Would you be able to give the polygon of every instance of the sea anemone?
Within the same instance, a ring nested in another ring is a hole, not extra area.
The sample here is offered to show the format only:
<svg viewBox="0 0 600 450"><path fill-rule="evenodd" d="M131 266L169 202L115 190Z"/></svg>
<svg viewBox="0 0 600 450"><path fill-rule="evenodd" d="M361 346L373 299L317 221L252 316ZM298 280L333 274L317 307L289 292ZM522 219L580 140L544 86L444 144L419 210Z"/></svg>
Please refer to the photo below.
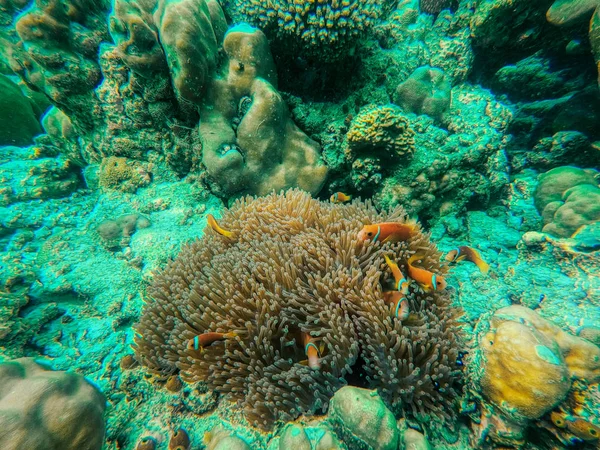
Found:
<svg viewBox="0 0 600 450"><path fill-rule="evenodd" d="M393 243L362 241L356 237L364 225L388 221L407 222L402 208L380 213L368 202L355 201L345 205L320 202L301 190L290 190L284 193L255 198L247 197L237 200L218 222L221 228L232 233L229 238L208 228L203 237L184 247L178 257L154 278L137 332L135 348L137 359L153 373L165 377L177 373L188 382L203 382L229 399L240 404L249 423L268 430L278 421L290 421L303 414L326 410L333 394L344 385L351 384L376 389L395 413L420 418L430 414L448 419L453 414L452 402L462 375L457 360L460 342L456 310L450 306L449 294L444 291L426 292L413 281L407 295L411 314L401 322L382 298L392 275L383 257L388 254L405 274L408 260L415 252L423 255L420 266L443 277L448 268L440 263L440 253L418 226L409 241ZM193 348L194 338L209 332L225 333L228 337L202 349ZM309 337L319 351L319 365L307 364L305 349L299 336Z"/></svg>

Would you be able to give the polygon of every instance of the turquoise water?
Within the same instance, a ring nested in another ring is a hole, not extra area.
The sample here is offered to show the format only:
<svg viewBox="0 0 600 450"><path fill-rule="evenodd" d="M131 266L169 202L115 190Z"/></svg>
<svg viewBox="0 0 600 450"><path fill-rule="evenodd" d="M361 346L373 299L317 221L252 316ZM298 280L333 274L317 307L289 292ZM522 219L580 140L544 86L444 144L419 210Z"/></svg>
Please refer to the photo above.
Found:
<svg viewBox="0 0 600 450"><path fill-rule="evenodd" d="M6 0L0 8L0 450L143 449L277 450L374 449L596 449L600 444L600 95L600 4L595 0L294 0L52 0L46 1Z"/></svg>

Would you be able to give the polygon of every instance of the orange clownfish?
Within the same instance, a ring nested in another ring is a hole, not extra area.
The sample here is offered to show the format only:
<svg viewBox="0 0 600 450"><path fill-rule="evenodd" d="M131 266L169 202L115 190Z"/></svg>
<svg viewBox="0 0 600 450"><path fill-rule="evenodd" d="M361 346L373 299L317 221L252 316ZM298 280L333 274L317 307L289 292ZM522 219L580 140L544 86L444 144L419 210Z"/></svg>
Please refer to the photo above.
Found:
<svg viewBox="0 0 600 450"><path fill-rule="evenodd" d="M409 315L410 311L408 301L405 296L408 292L409 283L400 270L397 264L392 261L387 255L383 255L388 266L391 270L394 277L396 289L395 291L384 292L384 301L391 304L393 311L393 315L400 320L405 320Z"/></svg>
<svg viewBox="0 0 600 450"><path fill-rule="evenodd" d="M317 346L314 340L308 333L302 332L301 335L301 340L305 350L306 355L308 359L307 362L301 362L307 364L310 368L315 369L320 369L320 362L321 352Z"/></svg>
<svg viewBox="0 0 600 450"><path fill-rule="evenodd" d="M412 263L423 258L425 256L421 254L415 254L409 258L407 264L409 277L421 285L426 292L433 290L443 290L448 286L444 278L433 273L425 269L413 266Z"/></svg>
<svg viewBox="0 0 600 450"><path fill-rule="evenodd" d="M393 316L397 317L400 321L407 319L410 313L410 310L407 298L404 296L406 295L399 291L389 291L383 293L383 297L385 302L391 305L391 309L393 310Z"/></svg>
<svg viewBox="0 0 600 450"><path fill-rule="evenodd" d="M408 292L409 281L404 277L397 264L392 261L387 255L383 255L388 266L391 270L394 277L395 282L396 290L401 292L402 294L406 295Z"/></svg>
<svg viewBox="0 0 600 450"><path fill-rule="evenodd" d="M373 242L381 241L382 243L389 242L393 242L406 241L417 233L418 229L418 225L414 223L386 222L382 223L369 225L365 225L358 235L358 239L362 241L369 240Z"/></svg>
<svg viewBox="0 0 600 450"><path fill-rule="evenodd" d="M330 201L332 203L345 203L351 200L352 196L351 195L347 195L342 192L337 192L332 195L331 194Z"/></svg>
<svg viewBox="0 0 600 450"><path fill-rule="evenodd" d="M233 233L220 227L212 214L208 214L207 217L207 222L210 227L216 232L221 235L231 239L233 238Z"/></svg>
<svg viewBox="0 0 600 450"><path fill-rule="evenodd" d="M476 250L470 247L466 246L459 246L458 249L452 250L445 257L446 261L455 263L460 261L465 260L472 262L477 265L480 271L485 274L489 271L489 266L481 257L480 253Z"/></svg>
<svg viewBox="0 0 600 450"><path fill-rule="evenodd" d="M223 340L230 338L234 338L237 334L233 332L224 333L214 332L206 332L196 336L188 341L187 345L187 349L192 350L198 350L203 351L205 347L209 346L215 342Z"/></svg>

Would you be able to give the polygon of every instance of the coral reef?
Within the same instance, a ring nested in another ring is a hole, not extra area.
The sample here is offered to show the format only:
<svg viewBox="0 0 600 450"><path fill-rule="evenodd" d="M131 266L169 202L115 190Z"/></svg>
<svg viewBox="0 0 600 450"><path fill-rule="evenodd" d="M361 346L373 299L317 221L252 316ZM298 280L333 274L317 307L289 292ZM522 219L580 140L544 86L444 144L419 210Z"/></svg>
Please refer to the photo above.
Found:
<svg viewBox="0 0 600 450"><path fill-rule="evenodd" d="M202 136L202 161L216 186L214 190L227 196L251 193L261 195L295 186L313 193L319 192L328 170L320 158L318 144L306 136L290 119L286 104L275 89L276 73L266 38L260 30L243 25L229 29L222 44L229 61L221 78L216 80L211 86L208 97L200 111L200 132Z"/></svg>
<svg viewBox="0 0 600 450"><path fill-rule="evenodd" d="M99 224L96 231L105 242L109 248L117 246L128 246L132 235L137 229L146 228L150 226L150 221L145 217L139 214L135 213L131 214L123 215L113 220L106 220Z"/></svg>
<svg viewBox="0 0 600 450"><path fill-rule="evenodd" d="M17 5L7 11L12 18L1 26L6 48L2 55L24 80L46 94L57 108L46 116L44 123L47 133L42 144L54 148L79 165L101 163L101 186L131 192L154 181L170 180L191 174L194 181L205 181L224 197L248 193L257 194L297 186L317 193L328 171L320 159L320 147L295 126L276 87L275 71L267 41L261 31L245 26L230 30L224 42L227 25L219 3L215 0L165 2L156 0L140 3L128 0L96 2L88 8L86 2L67 1L52 9L52 4L28 8ZM39 21L48 25L37 33L34 28Z"/></svg>
<svg viewBox="0 0 600 450"><path fill-rule="evenodd" d="M417 232L409 241L383 245L358 242L356 236L364 224L386 221L405 221L403 210L378 214L371 205L357 202L347 206L321 203L301 191L291 190L284 194L238 200L219 222L222 228L232 233L231 238L211 232L182 250L178 258L156 277L148 292L150 296L137 329L136 358L152 372L163 377L179 372L187 381L203 381L229 399L240 401L248 420L259 427L271 428L275 421L292 419L303 413L316 412L327 407L333 394L358 373L367 385L377 389L393 410L415 417L431 416L448 417L453 414L452 403L461 376L456 361L461 337L445 291L425 292L414 283L407 294L412 315L402 322L393 318L383 299L381 278L386 276L383 254L391 253L405 271L408 257L418 251L424 253L423 266L441 275L447 270L439 262L440 254L421 232ZM299 363L305 358L304 349L296 339L303 335L315 340L320 349L320 370ZM210 332L223 333L217 342L198 351L190 343L196 337Z"/></svg>
<svg viewBox="0 0 600 450"><path fill-rule="evenodd" d="M425 66L417 69L412 73L408 79L398 85L395 92L394 101L400 106L407 111L419 114L426 114L435 119L441 122L445 113L449 109L451 101L451 85L442 70L435 68Z"/></svg>
<svg viewBox="0 0 600 450"><path fill-rule="evenodd" d="M563 443L572 442L571 438L582 438L585 432L576 430L582 421L587 422L588 430L599 417L590 416L584 405L590 393L584 386L600 382L600 348L585 340L565 332L530 309L516 305L496 310L491 317L481 318L476 331L479 345L469 365L471 390L480 394L480 417L477 421L476 446L480 446L487 436L500 445L519 445L523 443L527 426L549 428ZM557 416L574 425L566 428L561 422L556 420Z"/></svg>
<svg viewBox="0 0 600 450"><path fill-rule="evenodd" d="M102 394L81 375L65 372L54 372L29 358L24 358L0 363L0 447L6 450L16 450L28 448L42 450L99 450L103 447L104 437L104 420L105 400Z"/></svg>
<svg viewBox="0 0 600 450"><path fill-rule="evenodd" d="M270 38L279 41L279 45L288 47L290 52L306 57L310 57L327 62L345 57L365 34L385 12L386 2L371 0L349 0L343 1L329 0L317 2L301 2L285 0L276 0L265 3L259 0L229 0L226 8L235 22L248 22L264 30Z"/></svg>
<svg viewBox="0 0 600 450"><path fill-rule="evenodd" d="M598 172L593 169L585 170L570 166L563 166L549 171L539 176L538 185L534 195L535 205L538 211L542 216L544 223L543 231L561 237L570 237L579 230L582 226L592 224L600 221L600 188L598 184Z"/></svg>

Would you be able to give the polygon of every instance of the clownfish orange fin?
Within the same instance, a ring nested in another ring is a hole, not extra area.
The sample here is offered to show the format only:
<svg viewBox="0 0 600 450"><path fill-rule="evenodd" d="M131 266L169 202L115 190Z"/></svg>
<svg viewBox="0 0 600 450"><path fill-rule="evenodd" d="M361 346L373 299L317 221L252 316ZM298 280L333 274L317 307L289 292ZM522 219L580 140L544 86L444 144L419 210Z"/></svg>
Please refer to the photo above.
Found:
<svg viewBox="0 0 600 450"><path fill-rule="evenodd" d="M232 232L224 229L220 227L218 223L212 214L208 214L207 217L207 222L209 226L210 226L212 230L221 235L228 238L233 239L234 236Z"/></svg>
<svg viewBox="0 0 600 450"><path fill-rule="evenodd" d="M478 259L475 263L481 272L481 273L486 274L489 272L490 266L486 262L481 259Z"/></svg>

